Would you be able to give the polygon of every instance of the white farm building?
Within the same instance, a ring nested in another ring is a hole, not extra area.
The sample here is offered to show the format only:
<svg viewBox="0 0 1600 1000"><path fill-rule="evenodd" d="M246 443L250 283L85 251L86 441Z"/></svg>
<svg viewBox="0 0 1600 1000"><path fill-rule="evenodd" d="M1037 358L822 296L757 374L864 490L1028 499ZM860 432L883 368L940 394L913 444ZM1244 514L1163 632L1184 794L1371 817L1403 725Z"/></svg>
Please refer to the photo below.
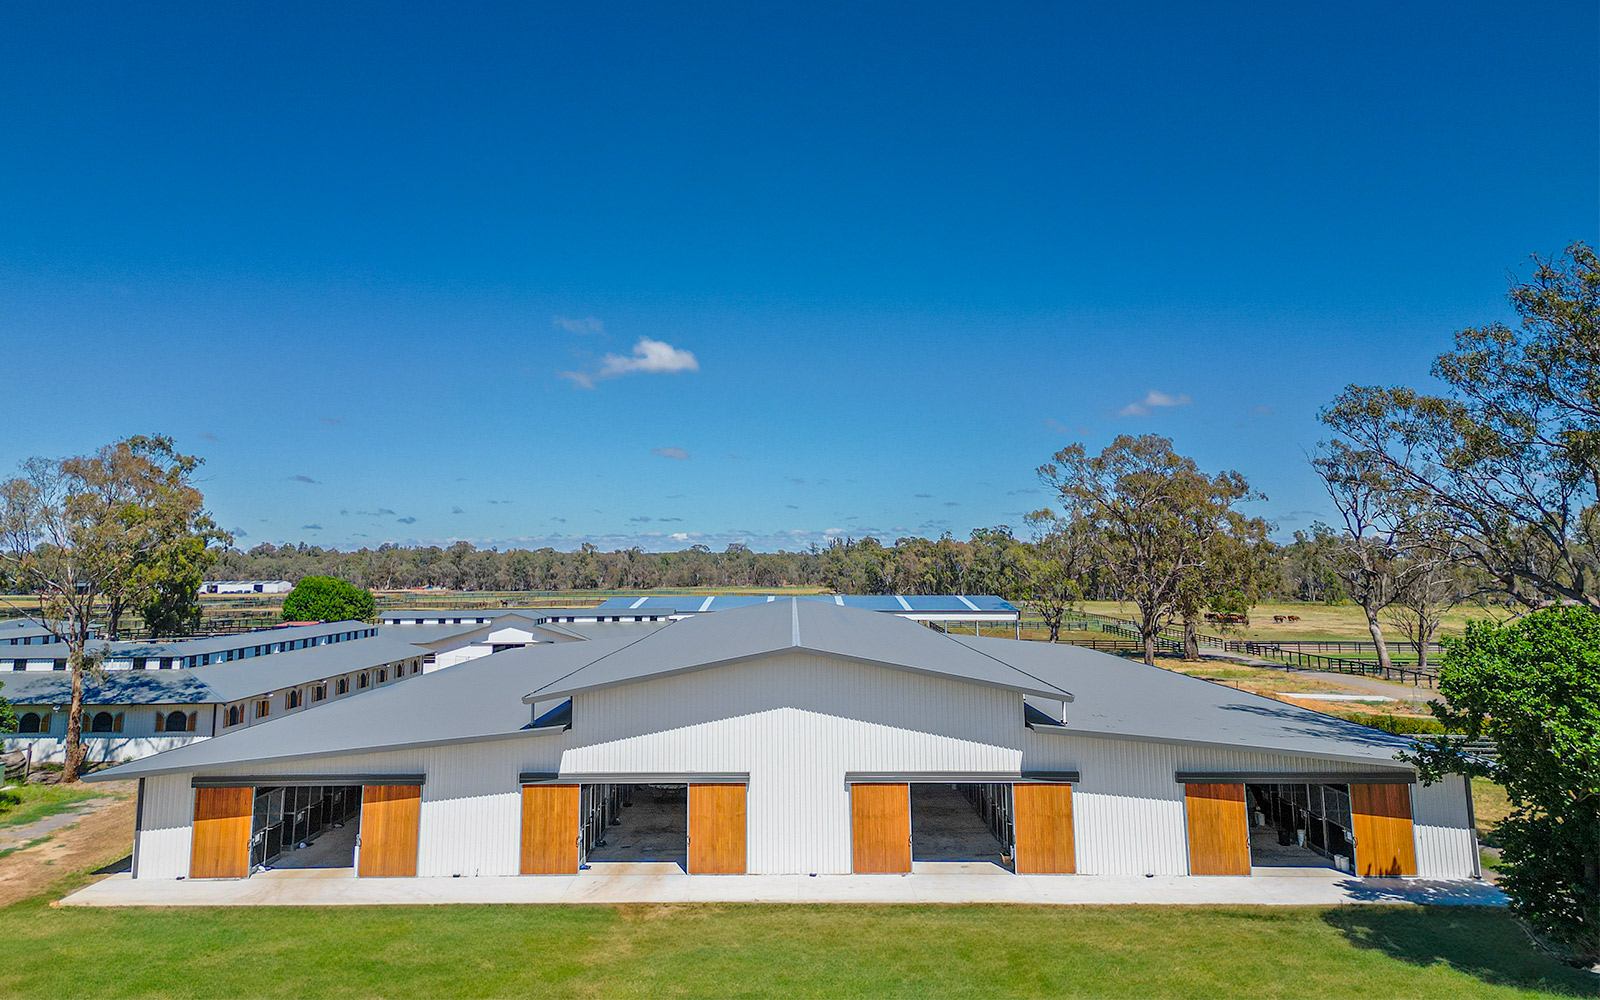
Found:
<svg viewBox="0 0 1600 1000"><path fill-rule="evenodd" d="M718 612L505 650L308 712L288 715L90 775L88 780L139 779L134 879L241 878L271 867L351 868L356 876L498 877L566 873L610 861L673 861L692 874L904 872L923 860L977 860L1020 873L1239 875L1273 865L1321 865L1372 875L1467 879L1479 874L1467 780L1457 775L1427 786L1396 755L1406 741L1340 719L1082 648L941 633L905 618L812 600L782 598Z"/></svg>

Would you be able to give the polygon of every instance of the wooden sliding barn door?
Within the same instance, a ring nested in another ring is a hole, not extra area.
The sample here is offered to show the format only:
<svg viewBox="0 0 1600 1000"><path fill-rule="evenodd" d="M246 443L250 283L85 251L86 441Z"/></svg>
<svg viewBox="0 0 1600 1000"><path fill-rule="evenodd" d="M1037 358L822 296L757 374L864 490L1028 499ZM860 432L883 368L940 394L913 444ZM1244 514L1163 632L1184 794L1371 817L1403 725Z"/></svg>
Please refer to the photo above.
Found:
<svg viewBox="0 0 1600 1000"><path fill-rule="evenodd" d="M580 803L580 785L525 785L522 789L521 873L525 875L540 874L575 874L579 869Z"/></svg>
<svg viewBox="0 0 1600 1000"><path fill-rule="evenodd" d="M1350 792L1357 875L1365 876L1392 877L1417 874L1417 866L1409 784L1350 784Z"/></svg>
<svg viewBox="0 0 1600 1000"><path fill-rule="evenodd" d="M691 784L688 789L688 871L692 874L745 874L747 869L747 788L743 783Z"/></svg>
<svg viewBox="0 0 1600 1000"><path fill-rule="evenodd" d="M852 829L852 870L856 873L907 873L911 871L911 840L909 783L857 783L851 785Z"/></svg>
<svg viewBox="0 0 1600 1000"><path fill-rule="evenodd" d="M1072 804L1072 788L1071 784L1020 783L1013 786L1013 824L1015 839L1015 869L1018 874L1075 874L1075 853Z"/></svg>
<svg viewBox="0 0 1600 1000"><path fill-rule="evenodd" d="M421 787L417 785L368 785L363 787L358 875L365 877L413 877L417 872Z"/></svg>
<svg viewBox="0 0 1600 1000"><path fill-rule="evenodd" d="M250 787L196 788L192 841L190 878L243 878L249 875L249 841L251 836L254 789Z"/></svg>
<svg viewBox="0 0 1600 1000"><path fill-rule="evenodd" d="M1240 783L1188 784L1184 786L1190 875L1248 875L1250 871L1250 849L1244 785Z"/></svg>

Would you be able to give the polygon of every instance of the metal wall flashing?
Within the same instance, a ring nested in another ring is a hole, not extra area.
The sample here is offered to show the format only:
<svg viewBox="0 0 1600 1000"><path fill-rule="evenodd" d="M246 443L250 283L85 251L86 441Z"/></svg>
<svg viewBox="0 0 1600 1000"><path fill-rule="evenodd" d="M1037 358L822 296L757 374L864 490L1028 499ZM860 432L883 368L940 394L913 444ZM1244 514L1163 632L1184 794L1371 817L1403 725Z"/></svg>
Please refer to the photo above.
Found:
<svg viewBox="0 0 1600 1000"><path fill-rule="evenodd" d="M749 772L524 772L519 775L519 785L541 784L748 784Z"/></svg>
<svg viewBox="0 0 1600 1000"><path fill-rule="evenodd" d="M1316 783L1339 784L1411 784L1417 779L1413 773L1397 769L1374 771L1295 771L1273 772L1245 771L1179 771L1175 773L1175 781L1180 784L1197 783Z"/></svg>
<svg viewBox="0 0 1600 1000"><path fill-rule="evenodd" d="M335 773L331 774L309 774L202 776L196 775L191 780L191 788L239 787L363 785L423 785L427 781L424 774L359 774Z"/></svg>
<svg viewBox="0 0 1600 1000"><path fill-rule="evenodd" d="M884 772L845 772L845 783L935 783L958 784L993 783L1073 783L1080 781L1080 774L1077 770L1030 771L906 771Z"/></svg>

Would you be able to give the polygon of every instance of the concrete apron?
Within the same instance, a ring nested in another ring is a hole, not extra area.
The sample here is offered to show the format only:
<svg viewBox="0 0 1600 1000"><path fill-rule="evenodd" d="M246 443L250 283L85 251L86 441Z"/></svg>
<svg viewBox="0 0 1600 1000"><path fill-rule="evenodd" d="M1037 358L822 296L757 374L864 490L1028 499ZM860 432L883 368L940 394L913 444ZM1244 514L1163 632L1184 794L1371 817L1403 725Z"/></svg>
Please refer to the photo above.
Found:
<svg viewBox="0 0 1600 1000"><path fill-rule="evenodd" d="M992 865L918 863L911 875L788 875L690 876L678 870L637 871L633 865L597 866L573 876L445 878L355 878L346 870L268 873L241 880L135 880L123 873L74 892L56 906L231 906L235 905L526 904L727 903L907 903L1122 904L1320 906L1369 903L1504 906L1506 898L1488 882L1414 879L1357 879L1331 871L1324 877L1258 875L1247 877L1013 875Z"/></svg>

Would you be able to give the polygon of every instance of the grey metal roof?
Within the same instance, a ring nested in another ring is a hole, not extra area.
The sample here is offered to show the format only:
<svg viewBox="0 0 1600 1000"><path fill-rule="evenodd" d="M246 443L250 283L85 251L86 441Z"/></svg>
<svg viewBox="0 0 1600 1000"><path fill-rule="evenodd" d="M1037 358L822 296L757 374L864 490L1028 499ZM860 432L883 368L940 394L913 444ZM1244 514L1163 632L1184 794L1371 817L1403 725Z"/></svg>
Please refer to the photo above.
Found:
<svg viewBox="0 0 1600 1000"><path fill-rule="evenodd" d="M675 623L670 620L653 622L597 622L547 623L541 626L541 630L554 633L558 632L581 638L589 639L618 636L641 637Z"/></svg>
<svg viewBox="0 0 1600 1000"><path fill-rule="evenodd" d="M1065 732L1312 755L1403 767L1393 756L1410 745L1410 740L1305 708L1244 692L1230 687L1082 647L1025 640L950 635L951 640L1002 659L1074 692L1076 699L1066 712Z"/></svg>
<svg viewBox="0 0 1600 1000"><path fill-rule="evenodd" d="M544 608L525 608L499 607L494 608L444 608L392 609L380 611L377 616L381 622L394 623L396 619L462 619L461 624L488 624L476 622L479 617L491 620L512 615L536 619L594 611L593 608L550 607Z"/></svg>
<svg viewBox="0 0 1600 1000"><path fill-rule="evenodd" d="M84 776L90 781L108 780L366 752L380 749L446 744L526 734L531 710L519 701L519 692L545 683L633 640L618 638L548 645L487 656L299 713L288 715Z"/></svg>
<svg viewBox="0 0 1600 1000"><path fill-rule="evenodd" d="M1026 641L946 635L895 617L813 602L785 600L721 615L688 618L665 626L593 626L590 641L550 644L487 656L387 687L92 774L87 780L112 780L151 774L236 768L253 764L530 735L528 700L556 700L575 691L800 650L1003 687L1070 702L1064 733L1239 748L1358 762L1384 768L1401 768L1391 757L1407 740L1304 709L1091 650ZM305 654L299 652L257 660L264 668ZM329 652L392 641L383 639L325 647ZM183 672L203 676L238 663Z"/></svg>
<svg viewBox="0 0 1600 1000"><path fill-rule="evenodd" d="M85 703L97 705L232 702L392 662L423 656L428 651L415 645L381 637L331 644L200 667L157 670L110 670L85 678ZM14 671L0 674L0 695L17 704L44 705L70 700L70 673L63 671Z"/></svg>
<svg viewBox="0 0 1600 1000"><path fill-rule="evenodd" d="M487 632L493 627L489 624L464 623L460 624L405 625L383 624L378 626L378 638L385 638L408 642L419 645L430 646L434 644Z"/></svg>
<svg viewBox="0 0 1600 1000"><path fill-rule="evenodd" d="M380 636L355 641L327 644L281 653L192 668L188 672L198 677L225 701L234 701L281 688L296 686L395 661L424 656L428 651L414 644ZM138 672L116 671L117 674Z"/></svg>
<svg viewBox="0 0 1600 1000"><path fill-rule="evenodd" d="M110 658L181 658L263 645L282 643L377 627L365 622L351 620L300 626L280 627L233 634L158 642L121 640L117 641L91 640L88 648L92 651L102 651ZM30 658L45 659L65 657L67 646L64 642L28 646ZM0 659L8 659L9 647L0 646Z"/></svg>
<svg viewBox="0 0 1600 1000"><path fill-rule="evenodd" d="M204 704L223 700L196 675L201 671L177 669L150 671L111 671L98 677L86 676L84 680L84 702L86 706L131 705ZM66 671L0 673L0 696L19 706L66 706L71 700L71 675Z"/></svg>
<svg viewBox="0 0 1600 1000"><path fill-rule="evenodd" d="M1016 606L993 595L815 595L728 595L627 596L610 598L591 611L609 614L630 611L673 611L695 613L731 610L757 604L794 599L819 602L866 610L902 614L930 614L946 613L963 615L977 613L1017 614Z"/></svg>
<svg viewBox="0 0 1600 1000"><path fill-rule="evenodd" d="M716 615L695 615L650 633L634 643L589 663L574 672L528 694L524 700L542 700L657 677L661 677L793 651L804 652L1068 700L1073 694L983 652L949 641L949 637L908 620L826 602L783 598L751 604Z"/></svg>

